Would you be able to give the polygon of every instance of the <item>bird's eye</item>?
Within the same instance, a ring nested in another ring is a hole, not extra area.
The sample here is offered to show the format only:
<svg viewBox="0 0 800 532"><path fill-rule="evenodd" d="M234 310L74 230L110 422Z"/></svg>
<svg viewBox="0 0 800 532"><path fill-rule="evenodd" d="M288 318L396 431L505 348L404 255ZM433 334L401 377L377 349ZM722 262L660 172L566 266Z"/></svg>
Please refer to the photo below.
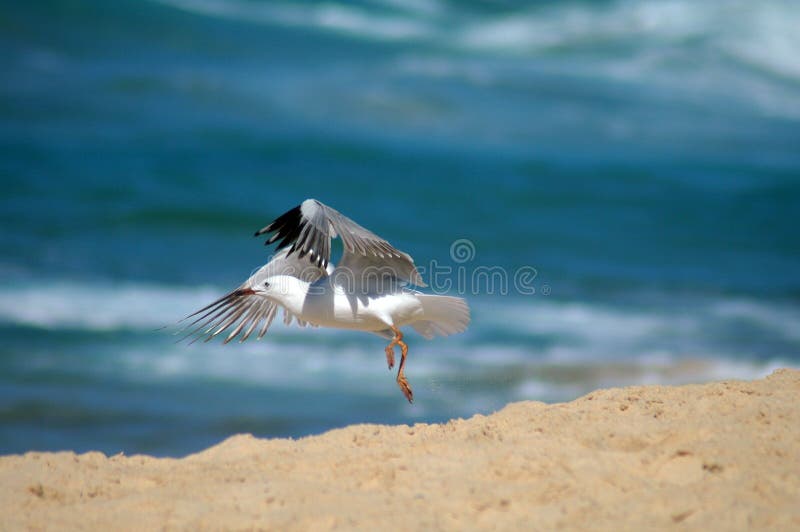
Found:
<svg viewBox="0 0 800 532"><path fill-rule="evenodd" d="M267 287L271 286L270 285L270 283L268 282L264 282L264 286Z"/></svg>

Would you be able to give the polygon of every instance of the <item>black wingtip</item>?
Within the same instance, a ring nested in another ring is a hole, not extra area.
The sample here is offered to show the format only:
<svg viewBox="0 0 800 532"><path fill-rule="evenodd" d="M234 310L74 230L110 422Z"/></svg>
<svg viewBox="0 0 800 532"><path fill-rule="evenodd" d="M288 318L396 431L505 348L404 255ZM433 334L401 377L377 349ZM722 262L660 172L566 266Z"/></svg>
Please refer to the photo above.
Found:
<svg viewBox="0 0 800 532"><path fill-rule="evenodd" d="M257 237L270 232L274 230L274 227L276 223L280 218L279 218L258 230L254 233L254 237Z"/></svg>
<svg viewBox="0 0 800 532"><path fill-rule="evenodd" d="M268 245L280 238L285 238L289 233L294 233L291 240L295 239L299 232L298 228L301 223L302 216L300 204L282 214L269 224L255 232L253 236L257 237L269 233L276 232L264 244Z"/></svg>

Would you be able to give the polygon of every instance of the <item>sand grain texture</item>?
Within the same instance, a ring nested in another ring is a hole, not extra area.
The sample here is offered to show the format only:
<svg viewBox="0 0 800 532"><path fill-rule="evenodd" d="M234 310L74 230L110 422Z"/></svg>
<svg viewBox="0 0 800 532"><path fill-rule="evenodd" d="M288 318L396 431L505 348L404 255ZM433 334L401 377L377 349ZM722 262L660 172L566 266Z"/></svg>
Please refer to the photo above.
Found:
<svg viewBox="0 0 800 532"><path fill-rule="evenodd" d="M549 405L533 402L513 403L495 414L436 425L394 426L358 425L299 440L260 440L248 435L235 436L203 452L181 459L162 459L62 452L0 457L0 529L114 529L375 529L388 525L400 529L541 529L566 528L630 530L649 528L736 530L748 529L799 530L800 521L800 371L780 370L763 380L674 387L648 386L601 390L569 403Z"/></svg>

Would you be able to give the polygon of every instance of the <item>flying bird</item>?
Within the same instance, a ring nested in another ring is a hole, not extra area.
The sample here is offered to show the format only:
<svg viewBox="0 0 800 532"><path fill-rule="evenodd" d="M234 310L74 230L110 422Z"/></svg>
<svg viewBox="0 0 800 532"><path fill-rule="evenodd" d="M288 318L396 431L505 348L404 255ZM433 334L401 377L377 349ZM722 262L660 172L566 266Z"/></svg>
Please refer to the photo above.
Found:
<svg viewBox="0 0 800 532"><path fill-rule="evenodd" d="M388 367L392 370L395 360L394 347L399 346L401 355L396 381L408 401L413 403L413 393L404 372L408 351L401 328L409 325L426 339L463 332L470 323L470 310L464 298L425 294L413 288L426 286L410 256L334 209L314 199L307 199L256 232L254 236L269 235L266 245L278 242L275 256L236 289L184 319L195 319L181 330L191 329L186 336L209 341L226 332L223 344L238 338L241 343L256 332L259 339L265 335L280 306L284 309L284 322L290 324L293 318L302 326L308 325L368 331L390 340L385 350ZM331 239L337 237L343 242L343 254L338 265L331 264Z"/></svg>

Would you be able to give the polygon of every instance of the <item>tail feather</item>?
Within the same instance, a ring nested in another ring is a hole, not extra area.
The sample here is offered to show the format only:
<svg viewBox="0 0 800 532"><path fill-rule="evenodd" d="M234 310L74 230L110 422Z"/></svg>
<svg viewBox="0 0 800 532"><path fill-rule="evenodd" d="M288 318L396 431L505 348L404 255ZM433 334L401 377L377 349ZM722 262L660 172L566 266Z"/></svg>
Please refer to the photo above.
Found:
<svg viewBox="0 0 800 532"><path fill-rule="evenodd" d="M437 335L446 336L462 332L466 330L470 322L470 308L464 299L455 297L419 294L418 297L423 307L423 319L412 324L413 328L426 339L430 339Z"/></svg>

